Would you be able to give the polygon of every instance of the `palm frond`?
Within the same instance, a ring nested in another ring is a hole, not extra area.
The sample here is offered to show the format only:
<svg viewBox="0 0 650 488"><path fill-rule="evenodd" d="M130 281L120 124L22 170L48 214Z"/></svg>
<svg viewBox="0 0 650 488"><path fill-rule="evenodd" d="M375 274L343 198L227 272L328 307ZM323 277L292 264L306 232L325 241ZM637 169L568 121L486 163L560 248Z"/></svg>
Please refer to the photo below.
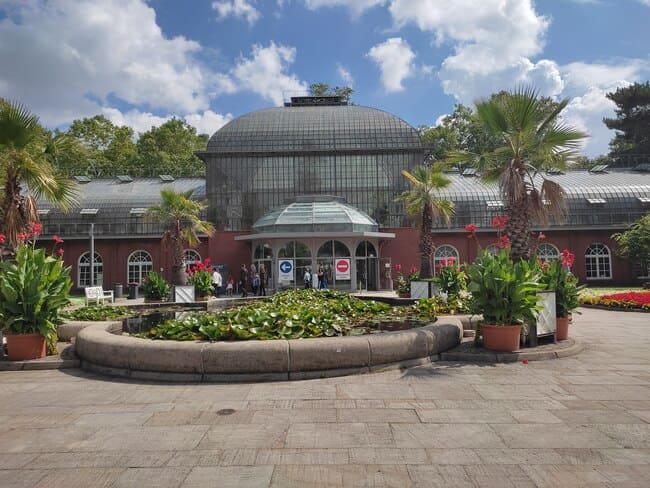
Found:
<svg viewBox="0 0 650 488"><path fill-rule="evenodd" d="M39 124L39 117L33 114L23 105L17 102L10 101L0 107L0 146L10 147L19 150L25 149L37 135Z"/></svg>

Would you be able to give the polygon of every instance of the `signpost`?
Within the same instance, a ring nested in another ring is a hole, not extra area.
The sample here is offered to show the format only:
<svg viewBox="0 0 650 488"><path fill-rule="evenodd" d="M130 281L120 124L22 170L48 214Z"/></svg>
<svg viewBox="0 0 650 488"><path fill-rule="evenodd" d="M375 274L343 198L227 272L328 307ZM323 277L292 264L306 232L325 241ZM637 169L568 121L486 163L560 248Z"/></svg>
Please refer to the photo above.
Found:
<svg viewBox="0 0 650 488"><path fill-rule="evenodd" d="M281 259L278 263L279 270L278 277L279 282L289 282L293 280L293 260L289 259Z"/></svg>
<svg viewBox="0 0 650 488"><path fill-rule="evenodd" d="M345 259L335 259L335 280L351 280L350 263L350 259Z"/></svg>

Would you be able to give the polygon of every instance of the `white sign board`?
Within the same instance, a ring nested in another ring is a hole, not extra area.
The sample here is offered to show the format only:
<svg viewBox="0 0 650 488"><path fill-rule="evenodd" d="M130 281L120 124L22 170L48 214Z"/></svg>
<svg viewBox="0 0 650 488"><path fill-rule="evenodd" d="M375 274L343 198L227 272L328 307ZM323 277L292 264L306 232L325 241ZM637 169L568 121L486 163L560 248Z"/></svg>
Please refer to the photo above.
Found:
<svg viewBox="0 0 650 488"><path fill-rule="evenodd" d="M174 286L174 292L175 296L174 301L177 303L183 303L194 302L195 300L194 292L195 292L193 284L190 286Z"/></svg>
<svg viewBox="0 0 650 488"><path fill-rule="evenodd" d="M293 260L289 259L281 259L278 263L278 280L281 282L288 282L294 279L293 275L293 271L294 267L293 264Z"/></svg>
<svg viewBox="0 0 650 488"><path fill-rule="evenodd" d="M335 280L351 280L351 272L350 259L335 259Z"/></svg>

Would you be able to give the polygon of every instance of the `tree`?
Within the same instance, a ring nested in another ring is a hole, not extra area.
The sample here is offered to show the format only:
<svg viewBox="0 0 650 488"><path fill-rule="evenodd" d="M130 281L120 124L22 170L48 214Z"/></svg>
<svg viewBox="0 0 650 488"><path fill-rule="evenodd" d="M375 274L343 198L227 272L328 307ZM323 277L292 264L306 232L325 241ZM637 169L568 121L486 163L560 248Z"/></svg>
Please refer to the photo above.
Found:
<svg viewBox="0 0 650 488"><path fill-rule="evenodd" d="M350 102L351 97L354 91L351 87L341 87L337 86L333 87L325 83L312 83L309 88L309 92L311 96L340 96L344 102Z"/></svg>
<svg viewBox="0 0 650 488"><path fill-rule="evenodd" d="M0 183L5 189L0 198L0 232L6 235L10 252L18 245L18 234L29 232L30 223L39 221L36 205L36 200L42 196L51 203L64 209L70 208L75 201L76 188L74 183L57 172L54 162L61 149L65 147L66 139L60 135L53 137L39 125L39 118L17 102L5 102L0 104Z"/></svg>
<svg viewBox="0 0 650 488"><path fill-rule="evenodd" d="M71 125L65 133L71 143L69 148L62 154L58 161L59 169L69 176L77 175L100 176L106 176L122 174L132 174L137 154L136 146L132 139L134 135L132 129L128 127L115 125L101 114L94 117L74 120Z"/></svg>
<svg viewBox="0 0 650 488"><path fill-rule="evenodd" d="M433 166L419 166L413 169L412 173L405 170L401 173L408 179L412 186L410 190L404 192L398 196L396 200L405 202L407 212L411 215L418 217L420 229L420 241L419 245L421 258L420 277L425 278L432 278L432 258L434 250L432 231L433 219L444 218L448 223L453 211L453 202L446 200L436 199L435 192L450 185L451 181L443 175L440 165Z"/></svg>
<svg viewBox="0 0 650 488"><path fill-rule="evenodd" d="M198 234L203 233L209 236L215 232L211 223L200 219L201 212L205 210L207 204L192 199L192 190L185 192L178 192L170 188L163 188L161 192L161 203L147 209L147 217L161 222L166 228L162 237L163 244L170 245L173 253L172 276L172 283L176 285L183 285L187 283L187 276L185 271L184 250L186 246L195 247L200 241Z"/></svg>
<svg viewBox="0 0 650 488"><path fill-rule="evenodd" d="M603 121L608 128L616 131L615 135L610 144L610 156L617 157L632 155L650 155L650 81L643 83L637 83L624 87L605 95L617 105L616 118L604 118Z"/></svg>
<svg viewBox="0 0 650 488"><path fill-rule="evenodd" d="M631 260L642 274L638 276L648 276L650 273L650 213L646 215L632 224L628 230L622 233L617 233L611 236L619 244L618 254Z"/></svg>
<svg viewBox="0 0 650 488"><path fill-rule="evenodd" d="M152 176L160 174L169 174L175 176L202 176L206 170L203 163L194 153L205 148L208 140L208 135L197 135L196 129L183 121L174 118L157 127L153 127L140 136L137 142L138 160L137 174L144 176Z"/></svg>
<svg viewBox="0 0 650 488"><path fill-rule="evenodd" d="M505 229L512 248L511 254L514 260L528 259L530 253L530 237L532 220L547 221L550 216L562 217L564 210L564 192L558 183L544 177L541 171L552 167L564 169L568 159L575 155L585 134L556 120L568 103L568 99L551 105L532 88L519 88L510 93L503 93L476 104L477 115L487 130L499 139L499 146L493 150L480 154L464 152L457 152L451 155L450 161L469 161L478 168L484 181L497 182L509 218ZM536 185L535 176L539 176L542 181L540 187Z"/></svg>

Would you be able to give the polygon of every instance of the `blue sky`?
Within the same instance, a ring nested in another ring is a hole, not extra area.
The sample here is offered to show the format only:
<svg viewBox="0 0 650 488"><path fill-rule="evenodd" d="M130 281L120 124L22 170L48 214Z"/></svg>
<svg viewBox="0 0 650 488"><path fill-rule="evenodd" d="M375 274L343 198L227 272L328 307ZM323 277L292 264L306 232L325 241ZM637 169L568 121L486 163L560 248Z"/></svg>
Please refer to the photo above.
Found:
<svg viewBox="0 0 650 488"><path fill-rule="evenodd" d="M468 104L493 92L520 84L534 84L543 95L572 99L566 111L565 120L591 133L583 152L591 156L606 152L612 134L601 124L604 116L613 116L613 105L604 95L620 86L650 79L650 0L377 0L0 0L0 96L24 102L48 127L65 127L76 118L104 114L115 123L129 125L139 133L173 116L183 118L202 132L211 133L233 118L253 110L280 105L289 95L304 92L313 81L354 87L353 102L392 112L414 126L434 124L458 102Z"/></svg>

